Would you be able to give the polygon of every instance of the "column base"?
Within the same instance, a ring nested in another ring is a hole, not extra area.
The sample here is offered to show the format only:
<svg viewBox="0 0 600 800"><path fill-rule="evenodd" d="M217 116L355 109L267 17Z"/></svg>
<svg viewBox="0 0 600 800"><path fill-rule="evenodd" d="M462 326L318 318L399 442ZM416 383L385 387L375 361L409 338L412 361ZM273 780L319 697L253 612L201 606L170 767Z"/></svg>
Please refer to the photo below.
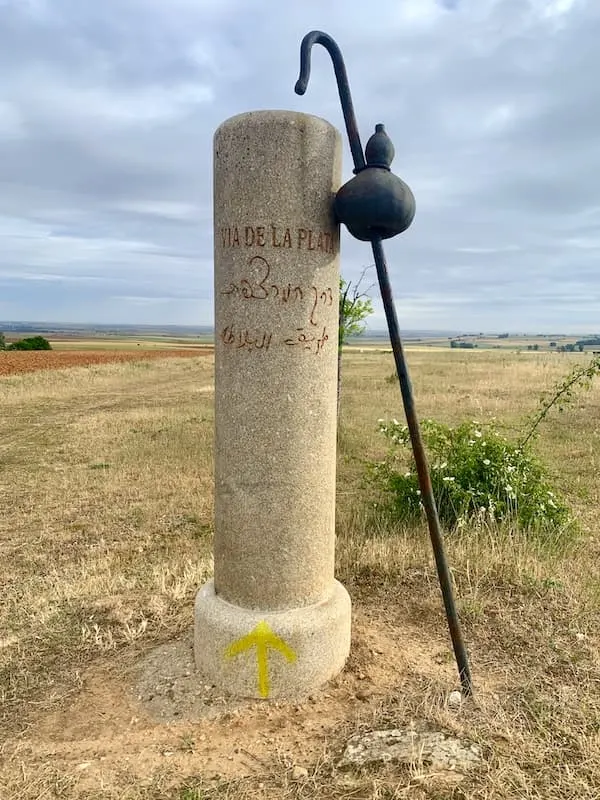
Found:
<svg viewBox="0 0 600 800"><path fill-rule="evenodd" d="M298 698L318 689L342 670L350 650L351 622L351 601L346 589L336 580L329 598L318 604L279 612L261 612L242 608L226 602L216 595L212 579L202 587L197 595L195 607L194 653L197 670L221 690L238 697L271 699L282 698Z"/></svg>

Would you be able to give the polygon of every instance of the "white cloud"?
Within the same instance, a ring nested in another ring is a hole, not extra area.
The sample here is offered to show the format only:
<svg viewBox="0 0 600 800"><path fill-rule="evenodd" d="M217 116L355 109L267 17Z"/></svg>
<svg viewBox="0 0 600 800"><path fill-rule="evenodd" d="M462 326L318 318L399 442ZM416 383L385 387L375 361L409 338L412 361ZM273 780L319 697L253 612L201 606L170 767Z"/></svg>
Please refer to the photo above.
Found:
<svg viewBox="0 0 600 800"><path fill-rule="evenodd" d="M21 86L15 85L15 94L28 92L29 111L53 124L59 123L73 132L79 129L89 130L93 128L98 133L107 132L114 135L121 129L145 128L150 124L160 125L181 120L214 99L212 86L187 81L178 83L173 86L156 84L128 88L110 85L103 74L66 75L40 67L25 70L20 80Z"/></svg>
<svg viewBox="0 0 600 800"><path fill-rule="evenodd" d="M560 18L572 11L572 10L579 0L535 0L534 7L543 18L552 19Z"/></svg>
<svg viewBox="0 0 600 800"><path fill-rule="evenodd" d="M600 167L600 49L600 7L588 0L382 0L374 16L355 0L290 4L259 0L250 6L240 0L172 0L107 0L101 5L72 0L0 0L0 68L3 78L0 120L0 311L2 317L210 323L212 316L212 134L227 116L256 108L289 108L325 117L344 130L331 62L321 47L315 49L311 82L304 98L294 95L301 37L314 27L330 32L344 53L364 143L376 122L384 121L397 149L394 170L411 185L418 208L412 228L385 246L402 327L496 329L586 330L597 325L598 267L600 196L596 177ZM345 276L354 279L372 258L369 247L343 234L342 264ZM380 302L370 327L384 323ZM349 179L352 167L346 144L344 173Z"/></svg>
<svg viewBox="0 0 600 800"><path fill-rule="evenodd" d="M162 201L158 200L133 200L135 201L116 202L112 204L112 208L117 211L122 211L159 218L175 220L183 222L205 222L209 221L206 215L200 215L198 207L190 203Z"/></svg>
<svg viewBox="0 0 600 800"><path fill-rule="evenodd" d="M9 138L15 138L24 134L24 128L21 116L15 106L9 102L0 100L0 142Z"/></svg>

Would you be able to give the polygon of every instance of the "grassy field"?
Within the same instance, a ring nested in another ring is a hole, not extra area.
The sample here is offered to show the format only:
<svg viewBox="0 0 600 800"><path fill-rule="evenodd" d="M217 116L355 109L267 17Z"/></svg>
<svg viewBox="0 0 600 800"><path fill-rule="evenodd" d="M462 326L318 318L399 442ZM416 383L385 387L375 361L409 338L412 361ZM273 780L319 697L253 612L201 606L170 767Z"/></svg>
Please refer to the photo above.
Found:
<svg viewBox="0 0 600 800"><path fill-rule="evenodd" d="M474 336L466 334L460 337L455 337L457 344L461 342L473 344L473 349L491 349L515 352L523 350L534 350L538 352L560 352L559 348L565 347L590 337L573 335L513 335L505 336L479 334ZM424 338L413 337L405 334L404 339L407 348L446 349L450 348L451 338L446 336L437 337L430 335ZM387 339L369 337L368 333L352 341L352 347L359 348L372 347L387 348ZM600 346L589 345L584 347L585 351L599 350Z"/></svg>
<svg viewBox="0 0 600 800"><path fill-rule="evenodd" d="M14 332L5 332L5 339L7 344L34 336L41 336L49 341L53 350L62 351L88 351L120 350L127 351L201 348L212 347L214 343L214 336L210 334L193 335L169 335L165 333L120 333L116 332L102 333L95 331L81 331L39 331L35 330Z"/></svg>
<svg viewBox="0 0 600 800"><path fill-rule="evenodd" d="M187 348L201 348L212 347L212 341L207 339L163 337L102 337L80 338L76 337L62 338L49 337L53 349L61 351L104 350L108 349L113 350L158 350Z"/></svg>
<svg viewBox="0 0 600 800"><path fill-rule="evenodd" d="M391 354L353 348L346 353L338 462L338 575L352 594L354 609L353 649L346 671L329 687L301 704L252 705L205 719L156 719L138 685L156 653L172 653L189 642L195 592L211 573L213 368L212 357L102 365L0 378L0 465L2 593L0 612L0 793L1 800L167 800L322 798L415 798L580 800L600 797L600 539L596 529L600 490L600 386L594 386L561 415L553 413L543 425L537 448L572 507L582 533L569 552L557 552L514 531L511 536L472 530L448 537L447 545L476 686L476 699L453 712L444 700L457 681L426 529L374 524L363 479L365 460L383 454L386 444L376 430L378 418L403 417ZM408 352L419 415L449 422L496 417L508 432L517 432L538 401L584 355L414 349ZM444 774L392 766L349 773L334 768L348 737L355 731L414 724L448 731L481 745L485 765L459 782ZM308 771L294 780L297 765Z"/></svg>

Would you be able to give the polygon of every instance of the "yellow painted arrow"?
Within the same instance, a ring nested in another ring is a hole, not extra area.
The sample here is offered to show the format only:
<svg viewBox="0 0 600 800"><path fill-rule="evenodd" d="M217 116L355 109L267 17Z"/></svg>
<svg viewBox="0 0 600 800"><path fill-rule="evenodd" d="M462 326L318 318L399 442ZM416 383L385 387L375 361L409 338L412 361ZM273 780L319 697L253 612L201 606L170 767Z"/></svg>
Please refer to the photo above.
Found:
<svg viewBox="0 0 600 800"><path fill-rule="evenodd" d="M250 633L229 645L225 651L225 656L231 658L255 647L256 649L258 680L258 689L261 697L268 698L270 690L268 660L269 647L278 651L291 663L295 661L297 657L295 652L279 637L274 633L266 622L260 621Z"/></svg>

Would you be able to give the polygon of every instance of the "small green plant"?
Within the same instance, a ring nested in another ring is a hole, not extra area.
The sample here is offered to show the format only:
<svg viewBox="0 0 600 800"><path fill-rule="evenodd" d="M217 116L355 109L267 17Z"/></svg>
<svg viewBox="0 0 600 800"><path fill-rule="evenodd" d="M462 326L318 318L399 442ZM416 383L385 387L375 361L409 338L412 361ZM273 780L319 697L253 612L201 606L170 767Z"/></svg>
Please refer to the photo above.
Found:
<svg viewBox="0 0 600 800"><path fill-rule="evenodd" d="M179 795L179 800L203 800L206 796L202 789L190 786L181 788Z"/></svg>
<svg viewBox="0 0 600 800"><path fill-rule="evenodd" d="M190 753L194 753L196 745L195 740L191 734L185 734L180 737L179 749L184 752Z"/></svg>
<svg viewBox="0 0 600 800"><path fill-rule="evenodd" d="M471 420L454 427L429 419L421 423L422 436L430 461L431 481L441 523L448 529L458 529L469 523L516 523L526 529L559 529L569 524L570 516L567 508L552 489L543 466L527 449L511 442L498 432L493 423L484 426ZM380 496L380 508L394 519L410 522L418 521L423 515L420 489L411 450L408 427L395 420L389 421L379 420L379 430L390 443L389 451L383 460L369 465L369 475Z"/></svg>
<svg viewBox="0 0 600 800"><path fill-rule="evenodd" d="M350 337L362 335L366 327L364 321L366 317L373 313L372 299L367 295L372 286L364 291L361 290L361 284L369 267L365 267L358 280L353 284L344 279L340 279L339 290L338 360L337 399L338 417L340 410L342 382L341 378L342 358L342 350Z"/></svg>

